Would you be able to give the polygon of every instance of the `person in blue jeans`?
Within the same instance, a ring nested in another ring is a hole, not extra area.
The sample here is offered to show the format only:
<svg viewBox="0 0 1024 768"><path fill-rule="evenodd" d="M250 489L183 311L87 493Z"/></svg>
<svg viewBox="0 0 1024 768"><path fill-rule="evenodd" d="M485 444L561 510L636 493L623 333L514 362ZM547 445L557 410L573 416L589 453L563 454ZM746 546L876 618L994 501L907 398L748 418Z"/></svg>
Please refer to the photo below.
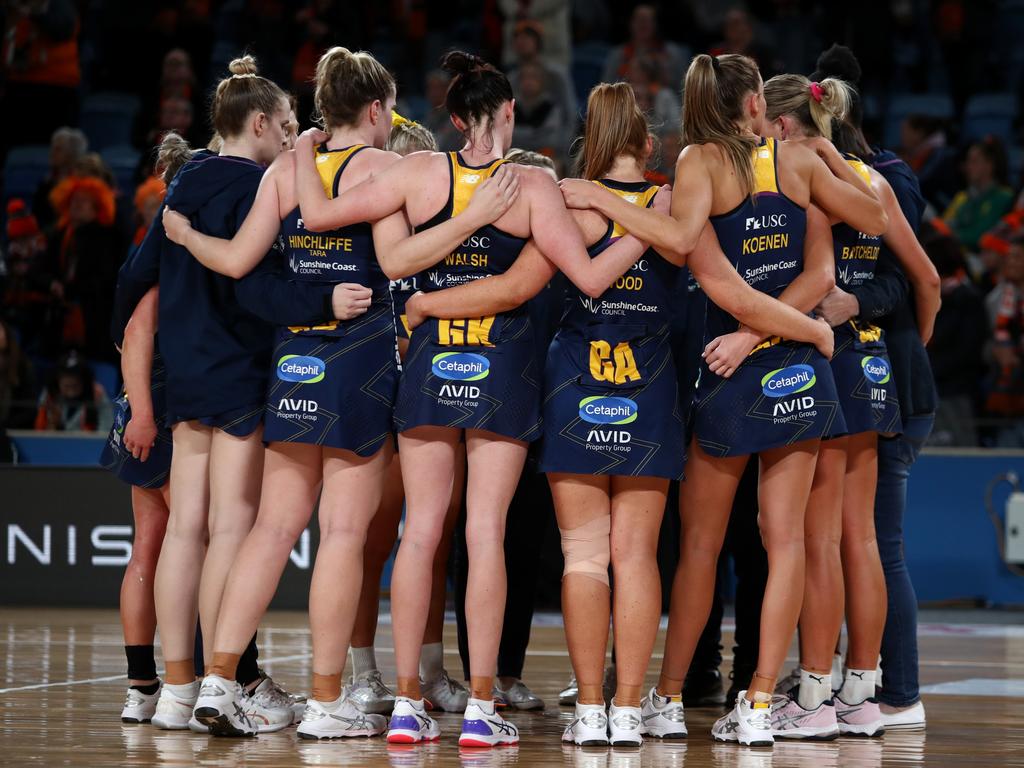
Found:
<svg viewBox="0 0 1024 768"><path fill-rule="evenodd" d="M912 729L925 727L925 711L920 699L918 676L917 600L904 557L903 525L909 474L934 423L937 395L929 360L916 324L912 290L892 251L882 245L874 279L848 293L836 287L816 310L833 326L859 314L884 328L901 409L902 434L878 440L878 476L875 505L876 536L888 593L887 615L881 650L882 681L877 693L885 729ZM860 145L858 154L889 182L909 223L917 233L925 206L918 182L909 166L890 151L868 146L861 130L862 102L857 92L845 122L838 127ZM812 81L837 76L856 86L860 76L860 66L848 47L835 45L820 56Z"/></svg>

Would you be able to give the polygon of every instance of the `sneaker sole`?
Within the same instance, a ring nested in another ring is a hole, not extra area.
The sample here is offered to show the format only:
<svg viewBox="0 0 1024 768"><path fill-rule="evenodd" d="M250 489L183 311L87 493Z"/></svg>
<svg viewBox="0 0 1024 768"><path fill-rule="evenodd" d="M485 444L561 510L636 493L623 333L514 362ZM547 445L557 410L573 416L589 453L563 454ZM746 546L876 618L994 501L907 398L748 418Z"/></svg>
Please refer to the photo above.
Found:
<svg viewBox="0 0 1024 768"><path fill-rule="evenodd" d="M506 746L513 746L518 744L518 739L514 741L500 740L493 742L486 741L476 738L460 738L458 743L460 747L479 748L492 748Z"/></svg>
<svg viewBox="0 0 1024 768"><path fill-rule="evenodd" d="M872 738L882 736L885 732L885 727L880 725L869 728L867 727L847 726L846 728L840 727L839 735L844 736L864 738Z"/></svg>
<svg viewBox="0 0 1024 768"><path fill-rule="evenodd" d="M185 723L171 723L155 715L151 720L151 724L158 729L167 730L188 730L187 722Z"/></svg>
<svg viewBox="0 0 1024 768"><path fill-rule="evenodd" d="M297 730L297 736L302 739L309 740L337 741L349 738L370 738L376 736L382 735L383 732L375 732L366 730L350 732L343 735L318 735Z"/></svg>
<svg viewBox="0 0 1024 768"><path fill-rule="evenodd" d="M406 731L388 731L386 739L389 744L413 744L434 742L440 740L440 735L431 737L421 737L417 734Z"/></svg>
<svg viewBox="0 0 1024 768"><path fill-rule="evenodd" d="M885 731L903 731L926 730L926 721L917 721L917 722L893 724L891 723L886 723L882 726Z"/></svg>
<svg viewBox="0 0 1024 768"><path fill-rule="evenodd" d="M840 734L837 730L823 733L801 733L797 731L773 732L773 738L795 741L799 740L808 741L831 741L837 739Z"/></svg>
<svg viewBox="0 0 1024 768"><path fill-rule="evenodd" d="M771 747L775 744L773 740L758 740L746 742L738 738L732 738L732 739L720 736L716 734L712 734L714 741L722 743L731 743L751 747Z"/></svg>
<svg viewBox="0 0 1024 768"><path fill-rule="evenodd" d="M127 717L121 717L121 722L127 724L147 724L152 722L152 718L142 719L133 718Z"/></svg>
<svg viewBox="0 0 1024 768"><path fill-rule="evenodd" d="M640 748L642 744L642 738L640 741L626 740L616 740L612 739L610 743L612 747L621 748Z"/></svg>
<svg viewBox="0 0 1024 768"><path fill-rule="evenodd" d="M688 738L688 734L688 731L679 732L664 734L657 734L649 732L646 732L642 735L661 740L683 740Z"/></svg>
<svg viewBox="0 0 1024 768"><path fill-rule="evenodd" d="M244 731L234 726L227 717L218 710L211 707L200 707L195 710L194 715L199 722L208 727L212 735L220 737L247 737L256 736L254 732Z"/></svg>

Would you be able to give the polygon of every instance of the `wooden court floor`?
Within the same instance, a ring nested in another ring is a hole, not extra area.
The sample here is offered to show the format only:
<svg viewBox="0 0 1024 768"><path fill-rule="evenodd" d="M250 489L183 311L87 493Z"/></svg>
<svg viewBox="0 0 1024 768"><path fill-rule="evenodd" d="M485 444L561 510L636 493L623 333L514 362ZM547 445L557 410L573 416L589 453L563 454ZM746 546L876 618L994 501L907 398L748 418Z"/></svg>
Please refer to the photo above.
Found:
<svg viewBox="0 0 1024 768"><path fill-rule="evenodd" d="M395 749L381 739L318 743L299 741L292 729L247 740L230 740L121 724L118 717L124 693L124 659L117 613L107 610L0 609L0 766L405 766L427 768L433 766L560 766L567 768L695 768L710 766L741 768L863 766L1024 766L1024 627L1019 614L1009 614L993 623L972 623L968 612L951 622L921 624L922 679L929 722L927 733L891 733L878 740L842 739L827 744L777 743L772 751L711 743L708 729L720 712L709 709L688 710L689 741L674 743L647 743L639 750L562 748L558 740L572 710L557 706L557 693L569 676L569 665L558 617L538 616L525 671L526 682L549 703L544 714L511 714L522 732L519 748L461 752L456 744L460 721L457 715L441 715L442 739L439 744ZM271 613L260 634L261 659L268 671L291 690L305 690L309 674L309 635L302 614ZM377 655L386 679L393 677L390 628L382 624ZM454 626L446 627L446 646L454 649ZM447 665L454 674L458 667L457 656L448 656Z"/></svg>

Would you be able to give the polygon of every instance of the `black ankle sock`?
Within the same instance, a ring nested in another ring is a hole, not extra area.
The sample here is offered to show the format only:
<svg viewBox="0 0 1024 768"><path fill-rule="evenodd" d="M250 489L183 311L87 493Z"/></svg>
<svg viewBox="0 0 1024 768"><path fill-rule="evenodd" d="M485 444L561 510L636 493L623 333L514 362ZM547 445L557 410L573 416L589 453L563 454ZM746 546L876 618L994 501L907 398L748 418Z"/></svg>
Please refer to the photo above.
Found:
<svg viewBox="0 0 1024 768"><path fill-rule="evenodd" d="M127 662L127 675L130 680L151 680L157 678L153 645L124 645Z"/></svg>
<svg viewBox="0 0 1024 768"><path fill-rule="evenodd" d="M239 659L238 666L236 672L236 681L245 688L261 678L263 676L258 665L258 650L256 646L256 635L254 635L249 644Z"/></svg>
<svg viewBox="0 0 1024 768"><path fill-rule="evenodd" d="M136 685L130 687L147 695L151 695L156 694L160 687L159 681L148 685Z"/></svg>

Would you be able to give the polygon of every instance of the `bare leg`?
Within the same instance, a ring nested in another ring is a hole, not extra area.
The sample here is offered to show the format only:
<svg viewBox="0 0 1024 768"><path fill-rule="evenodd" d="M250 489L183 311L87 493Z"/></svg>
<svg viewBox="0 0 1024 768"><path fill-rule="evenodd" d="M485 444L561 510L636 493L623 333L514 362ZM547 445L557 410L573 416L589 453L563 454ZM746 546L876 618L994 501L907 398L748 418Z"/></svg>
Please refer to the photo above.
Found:
<svg viewBox="0 0 1024 768"><path fill-rule="evenodd" d="M157 620L165 662L169 662L166 681L172 684L190 683L194 678L191 665L194 648L200 578L206 547L209 498L208 469L212 430L195 422L181 422L173 426L172 434L174 446L170 474L170 511L154 579L154 596Z"/></svg>
<svg viewBox="0 0 1024 768"><path fill-rule="evenodd" d="M687 478L680 486L680 511L682 522L680 557L673 583L664 658L657 692L664 696L679 695L698 641L707 621L713 599L718 558L722 547L737 486L748 461L747 456L716 459L708 456L694 439L691 445L687 467Z"/></svg>
<svg viewBox="0 0 1024 768"><path fill-rule="evenodd" d="M169 515L167 492L167 484L161 489L131 488L133 513L135 527L131 558L125 570L120 593L120 611L125 645L130 646L142 645L153 646L156 629L156 614L154 600L154 579L159 555ZM156 678L147 680L130 679L129 685L142 685L154 683Z"/></svg>
<svg viewBox="0 0 1024 768"><path fill-rule="evenodd" d="M386 474L381 504L371 523L363 556L363 578L355 624L353 630L351 644L354 649L374 646L380 603L380 582L383 568L395 545L404 501L404 488L402 483L399 453L394 453Z"/></svg>
<svg viewBox="0 0 1024 768"><path fill-rule="evenodd" d="M800 616L800 659L803 670L819 675L830 674L834 648L840 633L843 619L844 597L840 550L840 542L842 535L842 507L843 489L846 466L846 437L821 442L805 520L806 579L803 605Z"/></svg>
<svg viewBox="0 0 1024 768"><path fill-rule="evenodd" d="M455 524L461 511L462 503L462 490L465 484L466 470L466 460L465 445L460 443L456 449L455 470L451 500L445 520L442 535L434 559L432 577L431 602L424 637L424 643L434 643L442 641L447 590L447 566Z"/></svg>
<svg viewBox="0 0 1024 768"><path fill-rule="evenodd" d="M803 599L805 578L804 519L813 478L819 441L813 440L760 453L759 522L769 563L769 571L762 608L758 669L748 690L747 699L754 700L755 694L772 694L776 678L783 663L798 622Z"/></svg>
<svg viewBox="0 0 1024 768"><path fill-rule="evenodd" d="M451 428L419 427L399 434L403 481L406 489L406 521L392 576L392 612L398 686L397 695L416 699L421 698L418 664L430 602L430 588L434 557L442 532L452 492L455 454L459 431Z"/></svg>
<svg viewBox="0 0 1024 768"><path fill-rule="evenodd" d="M212 659L219 610L228 573L242 544L252 527L258 512L263 471L264 451L261 426L252 434L244 438L235 437L220 430L214 430L212 435L209 470L210 484L209 542L200 583L199 606L204 638L204 658Z"/></svg>
<svg viewBox="0 0 1024 768"><path fill-rule="evenodd" d="M564 575L562 582L562 605L568 649L579 692L577 700L580 704L603 704L602 680L608 642L610 610L610 590L607 582L580 572L571 572ZM560 530L571 531L612 513L609 492L611 481L608 477L550 473L548 477Z"/></svg>
<svg viewBox="0 0 1024 768"><path fill-rule="evenodd" d="M475 430L466 430L467 469L467 512L466 537L469 566L466 598L472 698L491 700L504 614L507 587L504 554L504 539L506 515L525 462L528 447L525 443L491 433Z"/></svg>
<svg viewBox="0 0 1024 768"><path fill-rule="evenodd" d="M267 449L259 512L255 523L239 550L228 575L218 618L214 649L221 653L241 654L254 634L274 595L292 549L310 519L319 492L322 473L322 449L318 446L296 443L274 442Z"/></svg>
<svg viewBox="0 0 1024 768"><path fill-rule="evenodd" d="M867 432L850 437L843 508L842 560L846 589L847 620L849 639L847 666L852 669L873 670L877 667L887 610L887 592L875 534L874 517L874 505L877 480L877 432Z"/></svg>
<svg viewBox="0 0 1024 768"><path fill-rule="evenodd" d="M613 477L612 481L611 520L611 562L616 585L613 595L617 685L614 701L619 706L639 707L642 687L653 649L661 614L661 586L657 562L657 543L665 506L668 481L660 478L646 477L641 478Z"/></svg>
<svg viewBox="0 0 1024 768"><path fill-rule="evenodd" d="M325 701L333 701L340 693L340 682L357 609L363 572L363 552L370 523L380 505L387 468L391 458L391 446L387 444L372 456L364 458L347 451L324 449L324 485L320 503L320 541L310 589L310 619L313 659L314 691L318 688L316 679L319 675L337 682L337 687Z"/></svg>

